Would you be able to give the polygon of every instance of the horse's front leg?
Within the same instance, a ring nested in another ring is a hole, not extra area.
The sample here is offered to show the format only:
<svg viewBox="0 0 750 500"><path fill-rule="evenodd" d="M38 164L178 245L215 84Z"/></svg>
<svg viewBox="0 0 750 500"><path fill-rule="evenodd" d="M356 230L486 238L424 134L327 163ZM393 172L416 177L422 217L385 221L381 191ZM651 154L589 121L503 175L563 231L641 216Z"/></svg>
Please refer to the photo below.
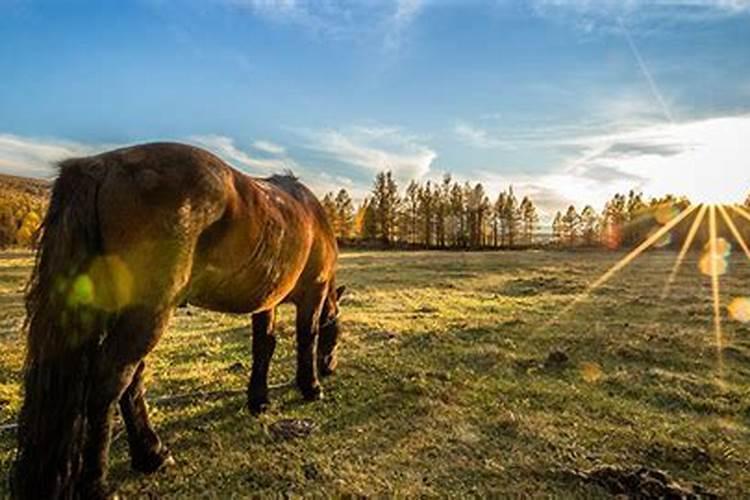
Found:
<svg viewBox="0 0 750 500"><path fill-rule="evenodd" d="M319 327L319 322L323 301L323 295L322 291L318 294L312 294L297 305L296 324L297 356L297 368L296 383L304 398L309 401L317 400L322 398L322 389L319 382L316 358L317 339Z"/></svg>
<svg viewBox="0 0 750 500"><path fill-rule="evenodd" d="M265 412L271 403L268 396L268 373L272 357L275 349L276 341L273 330L275 310L271 309L257 313L252 316L252 352L253 358L251 375L248 390L248 407L251 413L256 415Z"/></svg>

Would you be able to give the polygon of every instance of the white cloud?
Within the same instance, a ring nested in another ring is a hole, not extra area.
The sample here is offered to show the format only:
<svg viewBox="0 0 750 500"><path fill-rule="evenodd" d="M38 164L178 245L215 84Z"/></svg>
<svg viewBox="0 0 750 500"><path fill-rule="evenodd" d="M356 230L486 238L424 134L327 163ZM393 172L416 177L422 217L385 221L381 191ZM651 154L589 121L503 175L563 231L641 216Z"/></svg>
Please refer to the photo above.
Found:
<svg viewBox="0 0 750 500"><path fill-rule="evenodd" d="M419 179L428 173L437 154L433 149L421 143L418 137L411 136L394 127L377 127L353 127L345 130L301 131L308 140L307 148L319 152L336 161L366 170L371 173L390 170L398 180Z"/></svg>
<svg viewBox="0 0 750 500"><path fill-rule="evenodd" d="M261 152L273 155L284 155L286 151L284 147L269 141L262 140L258 140L252 144L253 148Z"/></svg>
<svg viewBox="0 0 750 500"><path fill-rule="evenodd" d="M91 145L54 139L47 139L23 137L9 134L0 134L0 172L15 175L46 178L55 174L55 163L67 158L91 155L114 147L110 145Z"/></svg>
<svg viewBox="0 0 750 500"><path fill-rule="evenodd" d="M230 137L219 135L198 135L188 137L187 141L196 145L204 147L208 149L229 163L238 168L248 171L252 174L258 174L279 173L288 170L294 172L300 170L300 165L292 159L286 156L269 158L255 157L251 156L237 146L234 140Z"/></svg>

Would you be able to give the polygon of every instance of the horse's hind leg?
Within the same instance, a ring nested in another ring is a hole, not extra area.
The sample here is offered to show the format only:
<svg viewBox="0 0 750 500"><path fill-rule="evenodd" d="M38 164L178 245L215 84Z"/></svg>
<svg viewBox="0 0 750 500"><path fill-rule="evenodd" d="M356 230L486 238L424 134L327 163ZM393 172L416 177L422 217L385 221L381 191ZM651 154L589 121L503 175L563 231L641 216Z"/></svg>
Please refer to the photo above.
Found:
<svg viewBox="0 0 750 500"><path fill-rule="evenodd" d="M160 312L152 311L139 308L121 314L101 346L92 367L94 384L88 398L87 439L84 451L83 498L107 498L108 494L106 483L107 468L111 433L111 423L114 410L114 403L120 399L132 382L142 358L154 347L169 316L169 311Z"/></svg>
<svg viewBox="0 0 750 500"><path fill-rule="evenodd" d="M317 337L319 328L319 319L323 303L324 289L311 290L297 305L296 324L297 354L297 370L296 383L304 398L309 401L322 399L322 390L318 378L316 358Z"/></svg>
<svg viewBox="0 0 750 500"><path fill-rule="evenodd" d="M145 473L153 473L162 467L171 457L168 449L163 445L150 424L146 405L144 379L145 361L141 360L136 369L130 384L121 397L119 403L121 413L126 427L131 458L131 465L134 470Z"/></svg>
<svg viewBox="0 0 750 500"><path fill-rule="evenodd" d="M251 375L248 390L248 408L252 414L258 414L266 411L270 403L268 395L268 373L271 359L275 350L276 340L273 334L273 328L275 312L273 308L269 310L257 313L252 316L252 354L253 358Z"/></svg>

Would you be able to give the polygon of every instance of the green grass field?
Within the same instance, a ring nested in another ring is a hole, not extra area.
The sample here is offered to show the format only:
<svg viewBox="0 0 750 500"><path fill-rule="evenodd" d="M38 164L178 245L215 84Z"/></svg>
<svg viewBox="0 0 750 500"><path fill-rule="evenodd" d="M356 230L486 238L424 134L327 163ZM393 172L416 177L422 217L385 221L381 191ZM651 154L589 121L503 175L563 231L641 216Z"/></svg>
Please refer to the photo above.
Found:
<svg viewBox="0 0 750 500"><path fill-rule="evenodd" d="M526 252L488 253L346 253L341 257L339 282L348 286L349 295L342 305L345 334L338 373L324 382L325 400L305 405L294 390L282 387L273 391L274 407L269 414L255 419L245 409L245 395L204 395L214 391L244 389L250 364L249 318L213 313L193 308L178 310L168 332L149 359L149 397L204 393L151 405L152 417L161 436L175 454L176 466L148 478L131 472L121 422L116 423L110 477L122 497L244 497L255 493L300 495L365 494L432 495L441 493L546 496L607 497L608 491L576 474L603 465L660 468L681 484L694 482L722 496L737 497L750 490L750 328L724 317L726 340L721 381L713 333L710 280L697 271L697 255L690 256L669 297L659 297L676 255L667 251L648 254L562 317L556 315L623 254L601 253ZM22 289L31 261L28 255L6 253L0 257L0 424L11 424L20 405L19 374L22 363ZM294 347L291 309L284 307L277 329L280 342L271 370L272 384L283 384L294 377ZM723 306L732 298L749 294L750 264L735 256L722 283ZM268 429L281 418L310 418L318 427L309 437L283 441ZM12 459L14 435L0 432L0 472L5 475Z"/></svg>

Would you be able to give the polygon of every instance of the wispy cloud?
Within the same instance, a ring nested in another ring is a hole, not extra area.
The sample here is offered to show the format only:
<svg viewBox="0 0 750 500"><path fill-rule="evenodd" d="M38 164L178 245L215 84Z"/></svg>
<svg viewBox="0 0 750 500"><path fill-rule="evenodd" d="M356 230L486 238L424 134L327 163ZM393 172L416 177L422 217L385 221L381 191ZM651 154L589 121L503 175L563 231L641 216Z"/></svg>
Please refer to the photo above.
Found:
<svg viewBox="0 0 750 500"><path fill-rule="evenodd" d="M425 0L396 0L395 11L387 24L385 40L385 48L391 50L399 48L402 43L404 33L426 4Z"/></svg>
<svg viewBox="0 0 750 500"><path fill-rule="evenodd" d="M437 153L431 148L423 144L418 137L410 135L395 127L369 126L359 126L346 129L308 130L300 131L307 141L306 148L323 154L332 160L373 173L388 170L392 171L396 179L403 180L423 177L429 172L432 164L437 157Z"/></svg>
<svg viewBox="0 0 750 500"><path fill-rule="evenodd" d="M282 146L269 141L262 140L258 140L252 144L253 148L261 152L273 155L284 155L286 152L285 148Z"/></svg>
<svg viewBox="0 0 750 500"><path fill-rule="evenodd" d="M622 32L621 20L626 19L636 29L640 24L658 21L662 28L669 24L678 24L688 22L703 22L733 16L750 14L750 0L532 0L532 6L537 14L543 17L565 21L587 32L602 30Z"/></svg>
<svg viewBox="0 0 750 500"><path fill-rule="evenodd" d="M355 38L362 39L363 35L376 35L382 38L382 43L386 49L397 49L401 44L405 33L408 27L424 8L427 0L401 0L350 2L339 0L316 1L312 0L215 0L232 8L240 8L276 22L299 26L316 34L334 38L350 39Z"/></svg>
<svg viewBox="0 0 750 500"><path fill-rule="evenodd" d="M195 135L187 138L187 141L193 144L207 148L229 163L239 168L254 174L263 174L286 171L284 170L296 171L300 169L300 165L296 161L286 155L270 157L258 157L252 156L237 146L233 138L221 135ZM265 147L272 143L264 143L260 141ZM257 149L258 142L254 143ZM277 156L280 153L272 153Z"/></svg>
<svg viewBox="0 0 750 500"><path fill-rule="evenodd" d="M459 121L453 129L458 139L466 144L479 149L503 149L507 150L516 149L516 146L512 142L492 134L488 131L482 128L475 126L463 121Z"/></svg>
<svg viewBox="0 0 750 500"><path fill-rule="evenodd" d="M44 178L52 176L55 172L54 167L57 162L67 158L91 155L113 147L112 145L105 145L85 144L62 140L24 137L8 134L0 134L0 171L8 174Z"/></svg>

